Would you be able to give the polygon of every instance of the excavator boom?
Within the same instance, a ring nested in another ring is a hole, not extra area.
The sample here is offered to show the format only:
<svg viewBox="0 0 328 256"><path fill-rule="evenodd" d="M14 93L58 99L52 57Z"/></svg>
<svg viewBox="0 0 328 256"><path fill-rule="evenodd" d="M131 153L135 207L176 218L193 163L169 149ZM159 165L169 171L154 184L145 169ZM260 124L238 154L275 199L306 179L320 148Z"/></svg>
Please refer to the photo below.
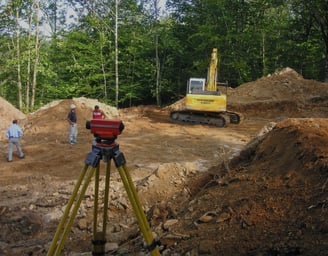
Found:
<svg viewBox="0 0 328 256"><path fill-rule="evenodd" d="M217 50L218 49L214 48L211 55L211 59L210 64L208 70L208 74L206 86L206 90L209 91L217 91L217 75L218 57Z"/></svg>

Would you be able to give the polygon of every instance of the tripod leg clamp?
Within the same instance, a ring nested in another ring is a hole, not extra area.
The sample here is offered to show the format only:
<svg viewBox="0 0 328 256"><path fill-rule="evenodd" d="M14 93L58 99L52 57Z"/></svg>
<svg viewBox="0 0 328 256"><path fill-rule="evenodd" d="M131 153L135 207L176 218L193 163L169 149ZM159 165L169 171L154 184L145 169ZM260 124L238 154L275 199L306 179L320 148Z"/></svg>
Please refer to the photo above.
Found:
<svg viewBox="0 0 328 256"><path fill-rule="evenodd" d="M89 165L93 167L97 167L99 164L99 162L101 158L101 150L95 147L93 147L92 151L88 153L88 154L85 160L85 164Z"/></svg>
<svg viewBox="0 0 328 256"><path fill-rule="evenodd" d="M161 244L160 240L158 240L154 239L150 245L147 245L146 249L150 252L152 251L157 247L155 246L160 246Z"/></svg>
<svg viewBox="0 0 328 256"><path fill-rule="evenodd" d="M106 240L92 240L92 243L94 247L92 252L92 256L104 256L105 254L105 248Z"/></svg>
<svg viewBox="0 0 328 256"><path fill-rule="evenodd" d="M113 158L115 163L115 166L118 167L122 166L126 164L126 161L124 155L121 151L117 150L115 153Z"/></svg>
<svg viewBox="0 0 328 256"><path fill-rule="evenodd" d="M104 256L105 254L105 246L106 242L107 242L105 238L104 239L105 234L101 232L97 232L95 235L94 239L92 240L93 248L92 255L95 256Z"/></svg>

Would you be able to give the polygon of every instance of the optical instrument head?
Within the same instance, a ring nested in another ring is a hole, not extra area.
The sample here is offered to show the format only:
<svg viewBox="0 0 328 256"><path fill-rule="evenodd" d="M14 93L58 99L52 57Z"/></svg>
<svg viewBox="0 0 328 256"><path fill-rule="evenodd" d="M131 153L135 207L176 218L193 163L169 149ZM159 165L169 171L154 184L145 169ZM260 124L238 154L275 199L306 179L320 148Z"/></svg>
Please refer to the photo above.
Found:
<svg viewBox="0 0 328 256"><path fill-rule="evenodd" d="M121 120L103 119L92 119L94 120L86 121L86 129L90 129L92 134L93 134L96 139L97 142L105 142L112 143L117 137L117 136L121 134L124 129L124 125L122 121Z"/></svg>

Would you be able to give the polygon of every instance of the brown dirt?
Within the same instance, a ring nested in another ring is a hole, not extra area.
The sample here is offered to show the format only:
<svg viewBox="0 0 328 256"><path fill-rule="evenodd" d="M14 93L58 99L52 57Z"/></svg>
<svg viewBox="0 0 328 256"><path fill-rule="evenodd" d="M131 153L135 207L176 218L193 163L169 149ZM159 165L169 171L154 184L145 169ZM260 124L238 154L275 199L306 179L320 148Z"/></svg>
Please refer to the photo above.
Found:
<svg viewBox="0 0 328 256"><path fill-rule="evenodd" d="M327 197L328 179L328 84L304 79L293 70L287 68L275 74L241 86L235 89L228 88L229 109L243 113L244 119L240 125L230 125L221 129L199 125L181 125L170 123L167 109L160 109L153 106L142 106L118 110L91 99L81 98L53 102L32 114L25 116L4 100L0 101L1 115L9 119L1 120L0 132L2 136L13 118L19 119L24 131L22 143L27 158L19 160L16 155L12 163L6 163L7 141L1 136L0 197L0 255L45 255L54 236L57 227L92 145L93 135L85 127L85 122L90 119L93 106L97 104L113 119L121 119L126 127L117 140L127 162L128 168L152 229L162 243L162 255L327 255L328 245ZM134 215L117 171L113 168L111 173L106 252L110 255L144 255L143 238L138 229ZM63 255L91 255L94 188L91 182L87 191L62 252ZM66 116L72 102L77 105L78 124L79 128L78 144L69 146ZM100 167L101 175L99 179L103 189L105 163L101 160ZM15 113L11 117L6 113Z"/></svg>

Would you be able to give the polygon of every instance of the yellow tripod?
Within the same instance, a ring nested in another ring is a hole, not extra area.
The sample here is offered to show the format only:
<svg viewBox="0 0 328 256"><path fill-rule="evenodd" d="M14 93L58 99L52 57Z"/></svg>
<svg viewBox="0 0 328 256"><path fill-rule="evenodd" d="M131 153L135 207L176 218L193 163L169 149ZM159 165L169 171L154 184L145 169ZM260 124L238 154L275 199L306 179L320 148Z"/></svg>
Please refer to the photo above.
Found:
<svg viewBox="0 0 328 256"><path fill-rule="evenodd" d="M147 245L147 249L152 256L160 255L159 248L160 241L154 239L153 235L134 186L130 175L127 169L126 162L124 155L119 149L119 145L114 142L110 144L97 144L92 146L92 150L87 156L85 160L85 165L80 175L64 213L48 251L47 256L60 255L62 248L63 250L64 243L68 235L88 186L93 176L95 176L95 186L93 230L93 241L92 239L93 248L92 255L97 256L105 255L106 234L107 212L108 208L110 175L110 167L111 159L113 159L121 178L138 222L141 231ZM106 170L105 189L103 213L102 230L97 232L98 201L99 191L99 167L101 158L106 164Z"/></svg>

